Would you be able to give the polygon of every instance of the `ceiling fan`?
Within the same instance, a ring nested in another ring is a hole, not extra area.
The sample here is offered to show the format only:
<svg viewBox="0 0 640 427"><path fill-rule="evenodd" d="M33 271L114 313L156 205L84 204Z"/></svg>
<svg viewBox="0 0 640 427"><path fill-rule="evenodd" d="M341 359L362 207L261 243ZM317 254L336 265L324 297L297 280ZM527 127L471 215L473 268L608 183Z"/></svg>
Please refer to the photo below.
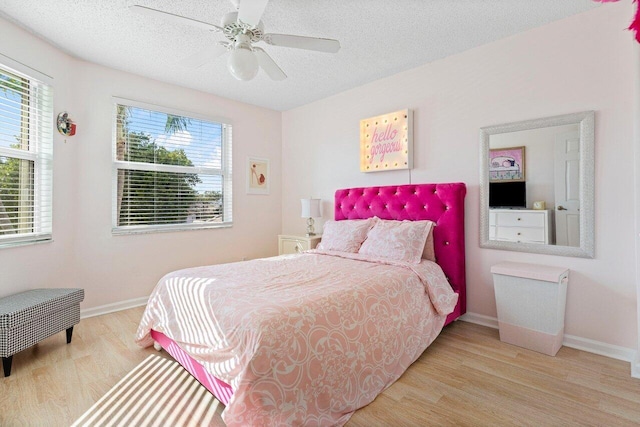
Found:
<svg viewBox="0 0 640 427"><path fill-rule="evenodd" d="M190 67L198 67L224 54L229 52L227 66L231 74L238 80L252 80L261 67L272 80L282 80L286 78L285 74L265 50L252 44L262 41L270 45L295 48L332 53L336 53L340 48L339 40L282 34L265 33L263 23L260 19L269 0L231 0L238 11L228 13L222 18L220 26L139 5L130 6L130 10L143 15L156 17L182 24L194 26L215 32L220 32L229 40L219 42L213 46L184 59L183 64Z"/></svg>

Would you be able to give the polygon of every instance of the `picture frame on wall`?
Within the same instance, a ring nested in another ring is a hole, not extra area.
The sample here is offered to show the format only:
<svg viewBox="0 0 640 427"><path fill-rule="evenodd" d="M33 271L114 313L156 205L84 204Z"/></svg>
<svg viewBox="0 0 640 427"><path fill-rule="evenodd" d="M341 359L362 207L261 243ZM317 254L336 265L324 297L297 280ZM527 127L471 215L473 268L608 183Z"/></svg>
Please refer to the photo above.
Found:
<svg viewBox="0 0 640 427"><path fill-rule="evenodd" d="M251 194L268 195L269 193L270 182L269 159L250 156L247 158L246 173L246 193Z"/></svg>
<svg viewBox="0 0 640 427"><path fill-rule="evenodd" d="M525 146L519 147L514 147L491 149L489 151L489 170L490 182L525 182Z"/></svg>

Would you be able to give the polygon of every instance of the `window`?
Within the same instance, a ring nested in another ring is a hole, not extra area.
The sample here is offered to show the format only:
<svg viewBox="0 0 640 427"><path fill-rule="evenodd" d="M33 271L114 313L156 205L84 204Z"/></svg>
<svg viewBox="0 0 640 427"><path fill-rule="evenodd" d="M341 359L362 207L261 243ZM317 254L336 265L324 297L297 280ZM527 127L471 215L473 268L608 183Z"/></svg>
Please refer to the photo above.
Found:
<svg viewBox="0 0 640 427"><path fill-rule="evenodd" d="M0 64L0 247L48 240L52 238L52 146L53 132L52 105L52 87L17 70Z"/></svg>
<svg viewBox="0 0 640 427"><path fill-rule="evenodd" d="M232 222L231 145L232 125L196 117L192 114L173 111L159 111L159 107L123 100L116 100L115 111L114 159L114 222L113 233L162 231L230 226Z"/></svg>

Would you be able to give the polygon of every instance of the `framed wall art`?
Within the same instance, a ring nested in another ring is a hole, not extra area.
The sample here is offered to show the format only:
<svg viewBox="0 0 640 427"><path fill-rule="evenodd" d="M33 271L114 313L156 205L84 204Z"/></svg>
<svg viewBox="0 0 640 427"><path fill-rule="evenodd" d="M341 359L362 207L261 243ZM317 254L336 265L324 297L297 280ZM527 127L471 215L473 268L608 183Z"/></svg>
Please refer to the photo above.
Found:
<svg viewBox="0 0 640 427"><path fill-rule="evenodd" d="M515 147L493 149L489 149L489 174L491 182L516 181L525 181L525 146Z"/></svg>
<svg viewBox="0 0 640 427"><path fill-rule="evenodd" d="M269 160L264 158L248 157L246 166L247 170L246 177L246 194L262 194L264 195L269 194L270 179L269 166Z"/></svg>

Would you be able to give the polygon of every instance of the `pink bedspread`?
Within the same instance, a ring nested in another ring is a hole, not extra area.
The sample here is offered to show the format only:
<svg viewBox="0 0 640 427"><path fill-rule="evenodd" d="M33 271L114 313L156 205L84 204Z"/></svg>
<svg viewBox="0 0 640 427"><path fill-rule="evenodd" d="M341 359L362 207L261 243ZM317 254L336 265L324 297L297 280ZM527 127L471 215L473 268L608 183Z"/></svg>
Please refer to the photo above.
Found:
<svg viewBox="0 0 640 427"><path fill-rule="evenodd" d="M165 275L154 289L138 329L136 340L140 346L151 346L150 329L159 331L171 338L215 376L229 384L235 392L222 415L227 426L267 425L343 425L355 410L372 402L379 393L392 384L438 335L458 299L437 264L425 260L419 265L377 261L360 255L312 251L307 253L181 270Z"/></svg>

